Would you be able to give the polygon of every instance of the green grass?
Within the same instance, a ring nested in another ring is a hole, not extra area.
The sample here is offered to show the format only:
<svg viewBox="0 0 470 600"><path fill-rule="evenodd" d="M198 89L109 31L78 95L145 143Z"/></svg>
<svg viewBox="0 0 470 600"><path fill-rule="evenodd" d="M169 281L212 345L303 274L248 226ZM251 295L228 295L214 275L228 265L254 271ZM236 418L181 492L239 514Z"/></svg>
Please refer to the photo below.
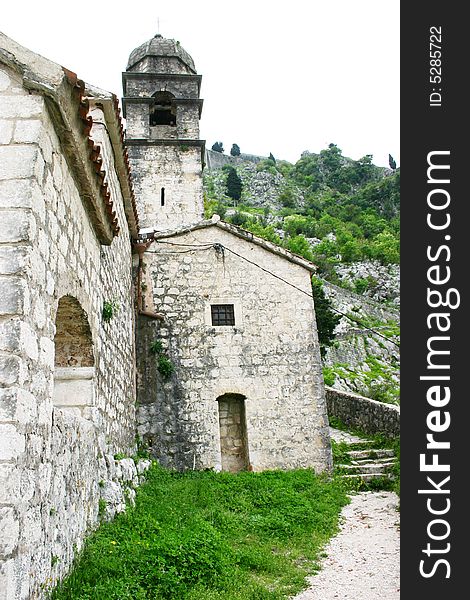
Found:
<svg viewBox="0 0 470 600"><path fill-rule="evenodd" d="M88 540L70 575L50 596L55 600L282 600L305 588L305 576L315 571L322 547L337 530L339 511L348 502L344 483L338 479L315 475L311 470L277 471L231 474L208 471L180 473L171 472L154 465L149 472L147 482L138 491L135 508L130 508L111 522L103 524Z"/></svg>

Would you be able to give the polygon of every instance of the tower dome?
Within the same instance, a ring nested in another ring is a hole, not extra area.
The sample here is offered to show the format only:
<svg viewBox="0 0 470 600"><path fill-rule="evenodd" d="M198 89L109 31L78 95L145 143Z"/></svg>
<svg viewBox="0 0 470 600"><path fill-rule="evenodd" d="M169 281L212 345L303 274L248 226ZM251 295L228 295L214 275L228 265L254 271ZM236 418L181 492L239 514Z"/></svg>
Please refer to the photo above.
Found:
<svg viewBox="0 0 470 600"><path fill-rule="evenodd" d="M126 70L136 72L143 72L185 74L196 74L196 71L193 59L182 47L179 42L172 39L165 38L160 34L156 34L153 38L133 50L130 54Z"/></svg>

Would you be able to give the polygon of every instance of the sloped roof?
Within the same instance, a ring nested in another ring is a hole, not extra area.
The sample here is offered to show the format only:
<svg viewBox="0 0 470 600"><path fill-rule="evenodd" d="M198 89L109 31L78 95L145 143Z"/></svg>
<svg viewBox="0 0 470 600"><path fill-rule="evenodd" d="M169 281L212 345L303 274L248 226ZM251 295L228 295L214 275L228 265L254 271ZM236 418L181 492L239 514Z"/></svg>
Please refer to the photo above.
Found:
<svg viewBox="0 0 470 600"><path fill-rule="evenodd" d="M153 237L156 241L164 239L176 237L200 229L214 227L229 233L248 242L256 245L288 261L304 268L312 273L317 270L316 265L310 261L288 250L255 235L251 232L234 225L221 221L217 214L210 220L204 220L187 226L183 226L173 230L155 232Z"/></svg>
<svg viewBox="0 0 470 600"><path fill-rule="evenodd" d="M54 124L71 167L75 173L81 196L92 220L97 236L102 244L110 244L120 229L108 187L106 173L101 167L100 147L94 143L90 135L93 119L88 113L90 100L86 95L84 82L74 73L20 45L0 32L0 61L20 74L25 88L37 92L45 97ZM113 137L113 146L118 162L125 164L118 174L125 207L126 216L132 235L136 235L138 230L138 219L130 175L126 148L123 143L122 123L118 111L116 96L107 92L107 97L102 97L101 102L110 106L108 113L114 112L114 123L117 133Z"/></svg>

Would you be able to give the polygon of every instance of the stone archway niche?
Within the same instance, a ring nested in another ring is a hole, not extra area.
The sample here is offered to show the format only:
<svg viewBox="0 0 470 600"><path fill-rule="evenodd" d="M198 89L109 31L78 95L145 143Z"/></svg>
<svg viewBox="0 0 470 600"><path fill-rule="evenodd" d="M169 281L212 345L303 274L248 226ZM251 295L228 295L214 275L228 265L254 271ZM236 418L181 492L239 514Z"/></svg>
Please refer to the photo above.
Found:
<svg viewBox="0 0 470 600"><path fill-rule="evenodd" d="M221 456L221 465L223 471L236 472L249 469L248 445L245 410L245 396L240 394L228 393L217 397L218 406Z"/></svg>
<svg viewBox="0 0 470 600"><path fill-rule="evenodd" d="M63 296L59 301L56 319L55 352L55 361L53 403L55 407L66 410L80 416L85 416L84 408L94 404L94 378L95 372L92 336L87 315L76 298L69 296Z"/></svg>

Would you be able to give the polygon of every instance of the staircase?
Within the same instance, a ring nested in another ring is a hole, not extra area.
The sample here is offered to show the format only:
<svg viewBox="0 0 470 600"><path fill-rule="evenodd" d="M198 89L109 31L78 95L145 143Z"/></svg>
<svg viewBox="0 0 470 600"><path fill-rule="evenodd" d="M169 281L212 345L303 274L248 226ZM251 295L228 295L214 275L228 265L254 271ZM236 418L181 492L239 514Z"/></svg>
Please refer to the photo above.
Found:
<svg viewBox="0 0 470 600"><path fill-rule="evenodd" d="M352 480L359 479L366 483L378 478L394 479L393 468L397 460L393 449L374 448L374 443L366 440L361 440L355 436L349 436L345 439L344 435L340 438L336 439L346 443L348 448L343 461L335 464L335 471L339 472L343 478Z"/></svg>

